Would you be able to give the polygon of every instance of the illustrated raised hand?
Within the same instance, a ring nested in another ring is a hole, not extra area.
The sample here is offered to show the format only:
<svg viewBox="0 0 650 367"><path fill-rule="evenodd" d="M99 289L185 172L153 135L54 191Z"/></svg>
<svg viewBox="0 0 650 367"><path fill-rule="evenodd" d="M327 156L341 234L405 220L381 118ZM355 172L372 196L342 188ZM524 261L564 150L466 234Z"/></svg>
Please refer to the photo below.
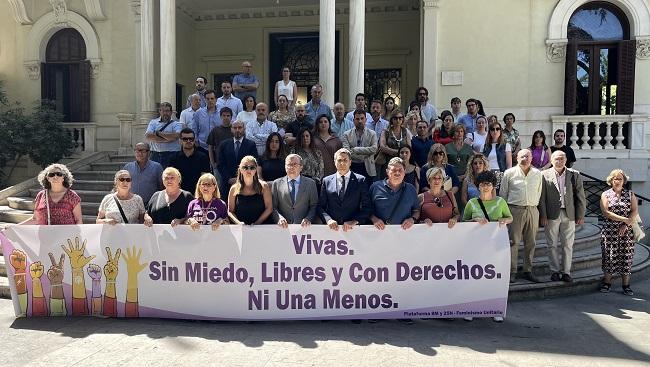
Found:
<svg viewBox="0 0 650 367"><path fill-rule="evenodd" d="M40 261L38 261L31 264L30 265L30 274L32 279L40 279L42 276L44 272L44 267Z"/></svg>
<svg viewBox="0 0 650 367"><path fill-rule="evenodd" d="M102 312L102 305L101 282L102 271L101 267L96 264L92 263L87 266L87 271L92 281L92 288L91 311L92 315L96 316L100 316Z"/></svg>
<svg viewBox="0 0 650 367"><path fill-rule="evenodd" d="M102 270L98 265L93 263L88 266L87 271L88 275L90 276L93 281L97 281L101 280L102 274Z"/></svg>
<svg viewBox="0 0 650 367"><path fill-rule="evenodd" d="M105 249L107 253L108 259L107 263L104 266L104 273L106 277L107 281L113 281L117 278L119 265L119 259L121 255L121 249L118 249L115 254L115 257L112 256L110 247L106 247Z"/></svg>
<svg viewBox="0 0 650 367"><path fill-rule="evenodd" d="M21 312L20 316L25 316L27 311L27 293L25 273L27 256L23 251L18 249L14 249L11 254L9 260L11 265L14 269L14 281L19 301Z"/></svg>
<svg viewBox="0 0 650 367"><path fill-rule="evenodd" d="M103 269L106 277L106 283L104 295L103 310L103 315L109 317L117 317L117 309L116 286L115 281L118 275L119 265L119 261L121 254L121 249L118 248L113 257L110 247L105 247L108 259Z"/></svg>
<svg viewBox="0 0 650 367"><path fill-rule="evenodd" d="M142 253L142 249L137 249L134 245L132 248L128 248L124 257L124 260L127 266L127 272L129 277L134 276L138 276L136 275L149 265L147 263L140 263L140 258Z"/></svg>
<svg viewBox="0 0 650 367"><path fill-rule="evenodd" d="M44 273L44 267L40 261L38 261L31 264L29 268L32 281L32 316L47 316L47 310L46 301L43 292L41 278Z"/></svg>
<svg viewBox="0 0 650 367"><path fill-rule="evenodd" d="M125 317L138 317L139 314L138 309L138 275L142 270L148 266L148 262L140 263L140 258L142 253L142 249L138 249L134 246L131 248L127 248L126 255L124 256L124 260L127 266L127 289L125 307Z"/></svg>
<svg viewBox="0 0 650 367"><path fill-rule="evenodd" d="M60 261L57 263L52 253L48 253L52 264L50 268L48 269L47 276L49 280L51 285L60 285L62 282L64 273L63 268L65 258L65 254L61 254ZM62 298L64 297L59 297Z"/></svg>
<svg viewBox="0 0 650 367"><path fill-rule="evenodd" d="M26 262L27 256L23 251L18 249L14 249L11 254L10 257L10 263L15 270L15 274L22 273L24 274L26 269Z"/></svg>
<svg viewBox="0 0 650 367"><path fill-rule="evenodd" d="M63 251L67 254L70 259L71 266L73 270L83 268L87 264L96 257L94 255L86 257L84 254L86 243L85 239L80 246L80 241L79 237L75 237L75 243L73 246L72 240L68 239L69 248L66 248L65 245L61 245Z"/></svg>
<svg viewBox="0 0 650 367"><path fill-rule="evenodd" d="M67 315L62 284L64 273L63 267L65 258L65 254L61 254L59 262L56 261L53 254L49 253L51 265L47 272L47 276L50 282L50 316L65 316Z"/></svg>

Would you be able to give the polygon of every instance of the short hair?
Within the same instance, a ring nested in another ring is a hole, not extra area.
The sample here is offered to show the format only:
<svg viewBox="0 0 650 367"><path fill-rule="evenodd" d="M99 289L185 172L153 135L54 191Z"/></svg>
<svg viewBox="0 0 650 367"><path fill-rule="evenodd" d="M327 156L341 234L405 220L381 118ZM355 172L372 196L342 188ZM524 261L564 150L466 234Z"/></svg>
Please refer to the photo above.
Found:
<svg viewBox="0 0 650 367"><path fill-rule="evenodd" d="M450 102L450 104L457 103L455 102L460 103L462 102L460 98L458 97L453 97Z"/></svg>
<svg viewBox="0 0 650 367"><path fill-rule="evenodd" d="M317 83L313 85L310 90L313 90L319 88L322 90L323 88L321 84Z"/></svg>
<svg viewBox="0 0 650 367"><path fill-rule="evenodd" d="M447 110L443 110L441 113L440 117L440 120L444 122L444 121L447 116L451 116L453 121L455 120L454 116L451 111Z"/></svg>
<svg viewBox="0 0 650 367"><path fill-rule="evenodd" d="M206 77L202 76L197 76L196 79L200 79L199 78L203 79L204 84L208 85L207 84L208 82Z"/></svg>
<svg viewBox="0 0 650 367"><path fill-rule="evenodd" d="M150 146L149 143L145 142L138 142L134 145L134 149L139 145L143 145L148 149L146 150L150 150Z"/></svg>
<svg viewBox="0 0 650 367"><path fill-rule="evenodd" d="M561 132L565 134L566 136L566 133L564 129L558 128L560 129L555 130L553 134L554 135L559 132Z"/></svg>
<svg viewBox="0 0 650 367"><path fill-rule="evenodd" d="M427 170L426 175L427 182L428 182L436 175L440 174L442 177L443 181L446 180L447 176L445 170L441 167L432 167Z"/></svg>
<svg viewBox="0 0 650 367"><path fill-rule="evenodd" d="M510 116L513 118L513 122L517 121L516 120L515 116L514 114L509 112L504 115L503 119L504 123L506 119L509 115Z"/></svg>
<svg viewBox="0 0 650 367"><path fill-rule="evenodd" d="M74 179L72 174L67 167L63 164L55 163L51 164L45 168L38 174L37 179L38 181L44 189L50 189L51 185L47 179L47 175L52 171L56 169L63 173L63 187L70 188L74 182Z"/></svg>
<svg viewBox="0 0 650 367"><path fill-rule="evenodd" d="M465 134L467 129L466 129L465 125L461 123L457 123L452 127L451 132L452 137L455 137L457 132L457 131L462 130L463 132L463 137Z"/></svg>
<svg viewBox="0 0 650 367"><path fill-rule="evenodd" d="M231 85L232 87L232 82L230 80L226 79L227 80L223 80L221 83L222 86L224 83L227 83Z"/></svg>
<svg viewBox="0 0 650 367"><path fill-rule="evenodd" d="M355 109L353 113L353 116L359 115L363 115L365 118L366 114L366 111L362 109Z"/></svg>
<svg viewBox="0 0 650 367"><path fill-rule="evenodd" d="M201 96L197 93L194 93L189 96L190 101L194 99L194 98L198 98L200 101Z"/></svg>
<svg viewBox="0 0 650 367"><path fill-rule="evenodd" d="M194 195L196 199L202 199L202 195L200 189L201 183L208 181L215 185L215 191L213 192L211 200L220 199L220 194L219 185L216 178L213 174L209 173L203 173L199 178L196 185L195 190L195 195Z"/></svg>
<svg viewBox="0 0 650 367"><path fill-rule="evenodd" d="M205 97L207 97L207 95L212 94L216 97L216 93L215 90L211 89L207 89L204 94Z"/></svg>
<svg viewBox="0 0 650 367"><path fill-rule="evenodd" d="M236 124L242 124L245 128L246 123L244 121L236 119L236 120L231 122L231 127L235 125Z"/></svg>
<svg viewBox="0 0 650 367"><path fill-rule="evenodd" d="M190 128L189 127L185 127L180 131L180 135L185 134L190 134L190 133L194 136L196 135L194 131Z"/></svg>
<svg viewBox="0 0 650 367"><path fill-rule="evenodd" d="M233 110L226 106L225 106L221 108L220 112L220 116L221 116L225 113L229 113L231 116L232 118L233 114Z"/></svg>
<svg viewBox="0 0 650 367"><path fill-rule="evenodd" d="M164 108L162 107L168 108L173 111L173 107L170 102L162 102L159 104L159 108Z"/></svg>
<svg viewBox="0 0 650 367"><path fill-rule="evenodd" d="M356 98L361 96L362 97L365 99L366 98L365 94L360 92L361 93L357 93L355 96L355 101L356 99Z"/></svg>
<svg viewBox="0 0 650 367"><path fill-rule="evenodd" d="M496 175L493 171L489 170L487 170L482 172L477 175L474 181L474 183L477 187L482 183L489 183L496 187L497 183L497 179Z"/></svg>
<svg viewBox="0 0 650 367"><path fill-rule="evenodd" d="M375 99L373 99L370 104L371 107L374 104L379 104L382 108L383 106L383 105L382 101Z"/></svg>
<svg viewBox="0 0 650 367"><path fill-rule="evenodd" d="M352 159L351 156L351 152L349 149L345 148L339 148L334 154L334 159L335 159L342 154L346 154L350 160Z"/></svg>
<svg viewBox="0 0 650 367"><path fill-rule="evenodd" d="M113 192L117 192L117 185L118 179L120 175L127 174L130 176L130 172L128 170L122 169L116 172L114 176L113 187L112 193Z"/></svg>
<svg viewBox="0 0 650 367"><path fill-rule="evenodd" d="M399 157L394 157L390 159L387 165L387 168L390 168L391 166L400 165L404 168L406 168L406 165L403 159Z"/></svg>
<svg viewBox="0 0 650 367"><path fill-rule="evenodd" d="M477 107L479 106L479 102L478 100L473 98L468 98L470 99L467 99L465 103L467 107L467 104L471 103L475 103L477 106Z"/></svg>
<svg viewBox="0 0 650 367"><path fill-rule="evenodd" d="M303 158L298 154L294 153L290 153L292 154L287 155L285 159L285 163L295 158L299 160L300 165L302 165Z"/></svg>
<svg viewBox="0 0 650 367"><path fill-rule="evenodd" d="M623 178L623 185L627 184L629 180L629 178L622 169L616 169L612 170L608 176L607 175L606 181L609 186L612 186L613 180L617 175L621 175Z"/></svg>
<svg viewBox="0 0 650 367"><path fill-rule="evenodd" d="M162 175L163 181L165 176L171 174L179 178L179 181L182 181L182 177L180 172L177 168L170 166L163 170Z"/></svg>
<svg viewBox="0 0 650 367"><path fill-rule="evenodd" d="M296 104L294 108L294 111L299 109L304 110L306 109L305 105L301 104Z"/></svg>
<svg viewBox="0 0 650 367"><path fill-rule="evenodd" d="M415 95L415 100L417 101L419 93L422 90L426 93L427 97L427 101L429 93L427 88L423 86L419 86L416 90Z"/></svg>

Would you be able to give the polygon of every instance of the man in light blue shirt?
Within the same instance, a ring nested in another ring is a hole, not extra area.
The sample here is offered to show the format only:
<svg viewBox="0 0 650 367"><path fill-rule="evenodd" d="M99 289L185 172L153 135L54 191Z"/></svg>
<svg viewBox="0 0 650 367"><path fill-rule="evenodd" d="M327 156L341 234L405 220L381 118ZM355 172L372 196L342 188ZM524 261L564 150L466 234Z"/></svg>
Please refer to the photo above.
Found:
<svg viewBox="0 0 650 367"><path fill-rule="evenodd" d="M158 163L149 159L150 153L150 145L144 142L138 142L135 146L134 152L135 154L135 160L126 164L123 168L129 172L132 179L132 185L131 189L133 193L140 196L146 206L154 192L159 191L162 187L162 174L163 170L162 166Z"/></svg>
<svg viewBox="0 0 650 367"><path fill-rule="evenodd" d="M197 149L207 155L208 153L208 148L207 139L213 128L220 126L221 120L216 105L216 93L212 90L208 90L206 93L207 106L198 110L194 115L193 121L190 128L194 131L197 145Z"/></svg>
<svg viewBox="0 0 650 367"><path fill-rule="evenodd" d="M218 98L216 103L216 107L218 114L218 125L219 127L222 123L220 116L221 109L224 107L230 108L232 112L231 116L234 118L237 114L243 110L243 106L240 99L232 95L232 86L230 81L223 81L221 85L221 89L223 96Z"/></svg>
<svg viewBox="0 0 650 367"><path fill-rule="evenodd" d="M471 98L466 101L466 105L468 113L464 115L459 118L458 123L462 123L465 127L466 131L466 135L474 132L476 128L476 121L479 115L478 112L478 104L476 99Z"/></svg>
<svg viewBox="0 0 650 367"><path fill-rule="evenodd" d="M328 105L321 100L322 94L322 86L319 84L315 84L311 89L311 93L312 99L305 105L307 114L305 118L306 122L313 126L317 117L321 115L325 114L330 121L333 117L331 109Z"/></svg>
<svg viewBox="0 0 650 367"><path fill-rule="evenodd" d="M366 105L366 98L364 93L357 93L355 97L355 109L347 113L348 114L344 117L348 120L352 122L354 119L354 111L357 110L366 110L367 112ZM366 120L369 121L373 118L372 117L370 113L366 112Z"/></svg>
<svg viewBox="0 0 650 367"><path fill-rule="evenodd" d="M333 106L334 118L330 122L331 130L337 137L341 138L345 132L354 128L354 124L352 120L348 120L345 116L345 107L343 103L339 102Z"/></svg>
<svg viewBox="0 0 650 367"><path fill-rule="evenodd" d="M160 117L150 121L144 136L149 142L151 149L151 159L161 164L163 169L169 166L169 161L176 153L180 151L180 147L179 138L182 125L179 121L172 120L172 105L168 102L162 102L159 109Z"/></svg>
<svg viewBox="0 0 650 367"><path fill-rule="evenodd" d="M236 75L233 79L232 85L235 97L239 98L240 100L244 100L244 96L251 95L256 99L256 93L259 87L259 81L257 77L251 73L252 67L251 63L248 61L244 61L242 64L243 73Z"/></svg>
<svg viewBox="0 0 650 367"><path fill-rule="evenodd" d="M371 110L370 114L372 119L367 120L366 125L371 130L375 131L377 138L379 141L384 130L388 128L389 122L381 118L382 106L382 102L378 100L373 100L371 103Z"/></svg>

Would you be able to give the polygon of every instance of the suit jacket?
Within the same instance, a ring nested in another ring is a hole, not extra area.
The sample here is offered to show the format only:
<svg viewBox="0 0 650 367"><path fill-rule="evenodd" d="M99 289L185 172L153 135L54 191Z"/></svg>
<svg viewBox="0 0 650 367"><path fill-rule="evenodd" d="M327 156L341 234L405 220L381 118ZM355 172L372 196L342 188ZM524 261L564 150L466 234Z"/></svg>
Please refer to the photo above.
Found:
<svg viewBox="0 0 650 367"><path fill-rule="evenodd" d="M357 145L356 127L342 134L341 140L343 147L350 150L352 153L352 161L363 161L367 172L371 176L376 176L375 159L375 155L378 150L378 140L375 132L369 128L365 128L361 140L361 146Z"/></svg>
<svg viewBox="0 0 650 367"><path fill-rule="evenodd" d="M300 183L294 204L292 204L287 176L276 179L272 184L272 200L274 210L272 214L272 219L276 224L281 218L285 218L289 224L300 224L304 218L313 223L316 218L316 212L318 204L318 196L316 184L314 180L301 174L300 179Z"/></svg>
<svg viewBox="0 0 650 367"><path fill-rule="evenodd" d="M565 195L564 200L566 212L569 219L574 221L585 217L586 205L586 200L582 180L579 172L573 169L566 168L565 177ZM554 168L552 167L542 171L542 191L539 206L540 218L544 218L553 220L559 218L560 212L560 194L557 187L557 180Z"/></svg>
<svg viewBox="0 0 650 367"><path fill-rule="evenodd" d="M227 182L227 180L236 176L239 164L244 156L250 155L256 158L258 157L257 150L255 143L247 138L243 138L238 154L235 157L235 148L234 139L232 138L221 142L218 149L218 159L217 168L223 180Z"/></svg>
<svg viewBox="0 0 650 367"><path fill-rule="evenodd" d="M338 173L325 177L322 182L319 200L319 209L320 215L324 223L331 219L333 219L340 225L347 221L356 220L361 224L365 224L368 220L370 216L372 208L368 189L368 185L364 176L352 172L349 180L346 184L346 190L343 198L339 198L336 181Z"/></svg>

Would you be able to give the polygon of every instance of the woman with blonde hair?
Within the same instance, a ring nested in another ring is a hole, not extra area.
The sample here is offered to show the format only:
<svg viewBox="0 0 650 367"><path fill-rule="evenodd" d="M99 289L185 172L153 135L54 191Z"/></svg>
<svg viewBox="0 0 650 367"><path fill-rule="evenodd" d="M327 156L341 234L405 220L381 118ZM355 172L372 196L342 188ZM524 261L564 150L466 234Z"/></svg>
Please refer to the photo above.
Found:
<svg viewBox="0 0 650 367"><path fill-rule="evenodd" d="M425 173L431 168L436 167L440 167L445 171L446 177L443 187L446 191L450 191L453 195L458 191L460 186L460 182L454 171L454 167L448 163L447 153L444 145L437 143L432 145L428 155L427 162L420 170L420 172ZM419 191L424 192L429 189L429 183L425 174L421 174L419 180Z"/></svg>
<svg viewBox="0 0 650 367"><path fill-rule="evenodd" d="M162 172L162 177L164 189L153 194L147 205L144 217L144 222L145 226L150 226L153 224L169 224L173 227L183 223L186 219L187 208L189 203L193 198L191 193L181 189L180 183L182 178L180 172L175 167L168 167Z"/></svg>
<svg viewBox="0 0 650 367"><path fill-rule="evenodd" d="M43 189L39 191L34 200L34 212L31 218L21 223L22 224L55 225L78 224L83 224L83 219L81 207L81 199L77 193L70 189L74 181L73 175L65 165L56 163L48 166L40 172L37 178Z"/></svg>
<svg viewBox="0 0 650 367"><path fill-rule="evenodd" d="M489 163L483 154L477 153L472 158L467 167L465 177L462 183L461 192L461 201L464 207L470 199L480 196L479 189L475 182L477 176L481 173L489 170ZM496 189L493 194L496 195Z"/></svg>
<svg viewBox="0 0 650 367"><path fill-rule="evenodd" d="M601 284L600 291L606 293L610 291L613 274L619 274L622 278L622 290L625 295L631 296L635 295L630 286L630 278L635 249L635 241L632 226L638 215L638 206L636 196L632 191L624 188L629 179L622 169L614 169L608 176L606 180L611 188L601 194L600 206L604 219L601 235L602 269L604 276Z"/></svg>
<svg viewBox="0 0 650 367"><path fill-rule="evenodd" d="M421 223L425 223L430 226L434 223L447 223L448 228L452 228L458 222L460 214L454 194L444 189L444 183L447 177L444 169L440 167L434 167L426 171L426 178L429 183L429 190L418 195L418 199L420 204L420 218Z"/></svg>
<svg viewBox="0 0 650 367"><path fill-rule="evenodd" d="M228 211L225 203L220 197L220 193L217 182L216 177L209 173L205 173L198 179L195 191L195 199L188 203L186 224L189 224L193 230L198 230L201 225L211 225L212 230L216 230L222 224L227 223Z"/></svg>
<svg viewBox="0 0 650 367"><path fill-rule="evenodd" d="M257 171L257 160L252 156L245 156L241 160L236 181L230 189L228 197L228 208L234 223L251 225L258 224L269 224L270 216L273 210L271 191L270 185L259 179Z"/></svg>
<svg viewBox="0 0 650 367"><path fill-rule="evenodd" d="M107 223L113 225L119 223L129 224L138 223L143 223L144 219L145 209L142 198L138 195L131 192L132 179L128 170L118 170L114 177L114 187L112 192L104 197L99 207L96 223Z"/></svg>

